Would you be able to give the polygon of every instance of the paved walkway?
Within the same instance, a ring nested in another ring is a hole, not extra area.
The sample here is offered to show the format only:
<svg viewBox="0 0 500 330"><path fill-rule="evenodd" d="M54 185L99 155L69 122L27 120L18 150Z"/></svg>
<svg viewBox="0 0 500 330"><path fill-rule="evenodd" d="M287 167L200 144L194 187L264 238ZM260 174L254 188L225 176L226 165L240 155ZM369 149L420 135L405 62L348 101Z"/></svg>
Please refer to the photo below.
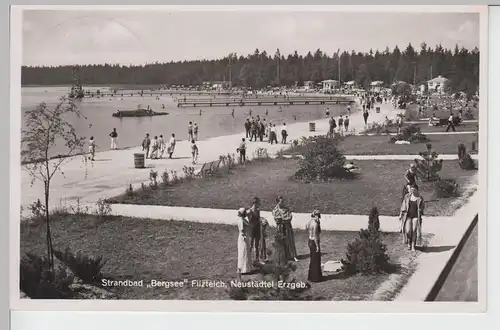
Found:
<svg viewBox="0 0 500 330"><path fill-rule="evenodd" d="M417 269L403 289L395 300L398 301L424 301L439 277L446 264L451 257L456 247L466 232L469 226L478 212L479 198L477 192L469 200L453 217L453 225L450 227L448 222L442 222L436 223L434 234L430 247L420 253ZM423 226L423 231L427 233L427 221Z"/></svg>
<svg viewBox="0 0 500 330"><path fill-rule="evenodd" d="M163 206L121 204L112 204L112 213L113 215L164 220L174 220L181 221L185 220L194 222L236 225L237 221L236 210L224 209L198 208ZM368 224L368 215L352 215L322 214L322 228L325 230L348 231L357 231L361 228L367 228ZM426 217L426 232L431 233L441 228L442 224L450 227L454 220L453 217ZM388 232L399 232L399 221L398 217L392 216L380 216L381 230ZM310 213L293 213L293 224L294 228L304 228L310 219ZM270 225L275 227L276 225L272 216L271 212L261 211L261 216L267 219ZM92 204L88 207L94 207Z"/></svg>
<svg viewBox="0 0 500 330"><path fill-rule="evenodd" d="M422 131L421 133L425 134L426 135L451 135L470 134L478 134L478 132L474 131L469 131L441 132L428 132ZM377 136L381 135L390 136L395 136L398 134L396 133L385 133L381 134L373 133L357 133L357 135L364 136Z"/></svg>
<svg viewBox="0 0 500 330"><path fill-rule="evenodd" d="M140 147L121 150L100 152L96 154L96 161L86 163L82 156L69 158L61 167L64 175L58 174L53 177L51 184L51 205L56 206L63 200L70 202L79 199L84 203L91 203L96 201L100 198L109 198L123 193L129 184L138 187L142 183L147 183L150 170L154 169L160 173L166 170L174 170L181 174L183 166L192 166L191 162L190 147L187 139L177 143L174 159L146 160L146 169L134 169L134 153L141 152ZM217 160L220 155L229 153L236 154L236 149L245 133L218 137L197 142L200 152L198 163L194 169L199 169L204 162ZM21 185L20 204L25 207L38 199L43 200L43 185L40 181L31 186L31 179L27 172L21 170ZM310 121L316 123L316 132L309 132L309 122L296 123L288 125L289 141L303 137L325 134L328 130L328 118ZM271 156L288 145L279 144L271 145L266 142L248 142L247 156L251 158L256 148L266 148ZM393 118L402 110L394 109L390 104L380 104L381 109L380 113L371 112L370 121L382 122L386 116ZM355 131L360 131L365 127L361 111L351 113L351 126Z"/></svg>

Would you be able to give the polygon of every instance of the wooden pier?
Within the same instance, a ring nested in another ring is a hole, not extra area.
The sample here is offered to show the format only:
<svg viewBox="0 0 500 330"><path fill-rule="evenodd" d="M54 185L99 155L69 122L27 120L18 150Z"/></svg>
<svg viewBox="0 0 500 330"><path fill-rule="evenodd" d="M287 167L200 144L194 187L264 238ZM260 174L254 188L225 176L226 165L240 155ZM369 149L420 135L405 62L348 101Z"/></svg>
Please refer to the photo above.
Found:
<svg viewBox="0 0 500 330"><path fill-rule="evenodd" d="M231 99L224 100L218 99L206 100L182 99L178 100L177 107L225 107L248 106L276 106L285 105L289 106L298 105L317 105L340 104L349 104L353 102L353 98L339 97L311 97L307 98L300 97L296 98L291 98L287 99L279 98L247 98L236 100L229 100Z"/></svg>
<svg viewBox="0 0 500 330"><path fill-rule="evenodd" d="M125 91L121 91L119 90L115 93L107 91L98 93L96 92L85 93L85 97L125 97L140 96L144 97L175 96L224 96L228 97L231 96L241 96L241 93L233 92L218 92L184 91L169 91L165 90L157 91L143 91L142 93L139 91L131 91L129 90Z"/></svg>

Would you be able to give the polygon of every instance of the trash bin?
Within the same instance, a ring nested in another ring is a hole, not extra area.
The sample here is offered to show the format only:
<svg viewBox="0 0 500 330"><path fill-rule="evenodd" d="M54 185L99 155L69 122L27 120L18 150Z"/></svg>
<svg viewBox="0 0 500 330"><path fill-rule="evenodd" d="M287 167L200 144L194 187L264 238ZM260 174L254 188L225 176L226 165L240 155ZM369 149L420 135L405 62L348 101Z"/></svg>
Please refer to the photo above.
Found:
<svg viewBox="0 0 500 330"><path fill-rule="evenodd" d="M376 113L380 113L380 107L376 107Z"/></svg>
<svg viewBox="0 0 500 330"><path fill-rule="evenodd" d="M315 123L309 123L309 131L311 132L315 132Z"/></svg>
<svg viewBox="0 0 500 330"><path fill-rule="evenodd" d="M134 153L134 162L135 168L145 168L145 154L143 153Z"/></svg>

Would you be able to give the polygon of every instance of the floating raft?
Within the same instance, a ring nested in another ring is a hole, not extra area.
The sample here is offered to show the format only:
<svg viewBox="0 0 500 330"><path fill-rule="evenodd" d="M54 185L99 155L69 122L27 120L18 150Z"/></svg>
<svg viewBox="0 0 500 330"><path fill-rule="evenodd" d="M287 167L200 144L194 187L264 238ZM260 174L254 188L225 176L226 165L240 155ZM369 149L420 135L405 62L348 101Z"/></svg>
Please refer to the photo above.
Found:
<svg viewBox="0 0 500 330"><path fill-rule="evenodd" d="M147 117L156 116L167 115L170 113L166 112L155 112L150 110L144 109L138 109L136 110L126 110L117 112L112 114L113 117L123 118L126 117Z"/></svg>
<svg viewBox="0 0 500 330"><path fill-rule="evenodd" d="M194 107L201 106L205 107L210 106L218 107L243 106L268 106L291 105L316 105L339 104L349 104L355 101L351 98L341 97L337 97L321 98L317 97L315 98L278 99L274 98L251 99L251 98L239 100L219 100L215 99L211 100L178 100L177 107Z"/></svg>

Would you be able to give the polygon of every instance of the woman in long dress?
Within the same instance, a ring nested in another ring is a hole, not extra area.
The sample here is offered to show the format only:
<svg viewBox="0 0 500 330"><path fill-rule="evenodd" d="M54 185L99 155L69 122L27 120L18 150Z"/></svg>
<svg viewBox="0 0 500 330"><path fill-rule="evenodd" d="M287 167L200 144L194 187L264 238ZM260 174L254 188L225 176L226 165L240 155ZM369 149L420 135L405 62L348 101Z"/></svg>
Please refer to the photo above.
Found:
<svg viewBox="0 0 500 330"><path fill-rule="evenodd" d="M285 256L287 260L291 260L298 261L294 237L293 229L291 224L292 218L292 213L287 206L286 208L283 197L279 196L277 199L277 204L273 210L272 213L276 223L278 232L282 234L285 240L284 243L285 252Z"/></svg>
<svg viewBox="0 0 500 330"><path fill-rule="evenodd" d="M239 232L238 239L238 259L237 268L238 278L242 274L248 273L252 271L251 248L249 232L250 228L250 223L246 217L247 213L245 208L240 208L238 211L238 228Z"/></svg>
<svg viewBox="0 0 500 330"><path fill-rule="evenodd" d="M321 230L320 223L320 218L321 216L319 210L315 210L311 215L311 218L309 222L306 227L309 235L309 239L308 244L310 251L310 262L308 276L308 281L313 282L321 282L322 278L321 260L320 243L320 234Z"/></svg>

